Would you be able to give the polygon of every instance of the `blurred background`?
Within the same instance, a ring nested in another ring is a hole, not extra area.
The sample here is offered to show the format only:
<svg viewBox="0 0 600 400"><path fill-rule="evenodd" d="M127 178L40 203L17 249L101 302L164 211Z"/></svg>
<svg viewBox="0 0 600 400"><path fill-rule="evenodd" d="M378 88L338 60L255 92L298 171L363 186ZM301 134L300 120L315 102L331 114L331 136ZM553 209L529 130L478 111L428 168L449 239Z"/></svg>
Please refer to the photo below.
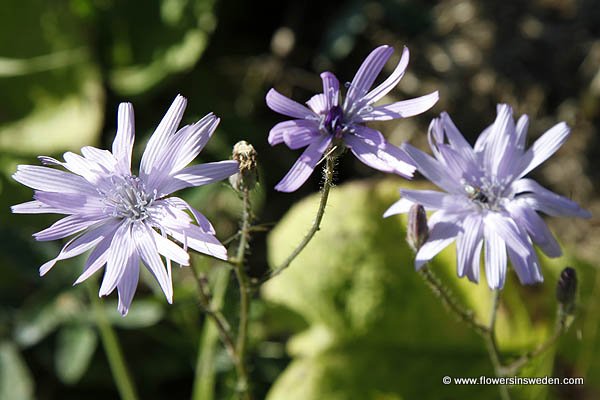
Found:
<svg viewBox="0 0 600 400"><path fill-rule="evenodd" d="M427 114L374 125L395 145L407 140L425 151L428 121L445 109L470 142L494 120L496 104L504 101L530 116L529 143L560 120L573 127L571 138L551 160L531 174L544 185L577 201L596 216L590 220L548 219L566 253L559 259L543 261L545 284L523 288L511 271L500 311L499 339L507 360L535 346L550 334L554 321L554 286L560 270L569 263L578 270L581 286L577 319L558 346L523 372L524 376L584 376L585 386L515 387L514 398L596 399L600 397L600 348L598 341L600 277L598 273L600 153L600 7L595 0L418 1L404 0L360 1L110 0L3 0L0 28L0 400L118 398L90 308L97 291L92 284L72 287L86 257L61 262L41 280L37 268L58 253L62 244L35 242L31 235L58 219L50 215L12 215L8 206L30 200L32 192L10 179L18 164L37 164L36 155L60 156L88 144L109 149L116 131L116 112L119 102L132 101L136 115L136 152L138 160L147 139L178 92L189 99L184 122L191 123L211 111L222 118L220 127L198 159L203 162L229 158L233 144L244 138L257 148L261 167L260 184L254 199L256 220L274 231L255 234L249 259L251 276L259 277L286 255L307 229L316 209L320 175L316 172L300 190L288 195L272 190L300 154L282 145L271 149L266 140L270 127L286 118L267 109L263 96L272 87L302 103L321 90L320 71L331 70L342 82L351 81L362 60L376 45L389 44L397 50L378 81L394 70L403 45L412 53L406 76L385 100L391 102L440 90L440 101ZM381 219L381 214L397 197L397 188L409 184L368 168L349 155L340 160L333 195L321 232L293 267L255 294L250 335L250 372L257 399L396 399L495 398L497 389L489 386L442 386L440 377L493 375L482 341L448 314L412 270L412 256L404 244L402 218ZM175 303L168 306L151 277L144 276L127 319L116 313L116 295L101 300L101 306L117 332L141 398L230 398L236 389L232 366L213 333L211 337L196 299L196 286L186 268L175 272ZM224 183L186 191L183 196L212 220L222 241L236 232L241 208L236 194ZM433 265L456 295L486 319L489 293L485 284L475 285L457 280L452 248ZM224 266L195 256L197 266L206 270L225 297L224 313L235 321L236 289Z"/></svg>

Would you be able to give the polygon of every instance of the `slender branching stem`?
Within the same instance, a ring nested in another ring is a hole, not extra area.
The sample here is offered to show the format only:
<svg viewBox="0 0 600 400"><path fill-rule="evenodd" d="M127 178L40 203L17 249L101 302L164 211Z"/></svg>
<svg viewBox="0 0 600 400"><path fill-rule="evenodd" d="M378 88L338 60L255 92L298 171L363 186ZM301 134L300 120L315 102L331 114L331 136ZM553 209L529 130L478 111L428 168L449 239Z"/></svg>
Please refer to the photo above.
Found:
<svg viewBox="0 0 600 400"><path fill-rule="evenodd" d="M235 259L233 260L235 273L239 286L240 305L238 330L235 348L237 356L236 361L236 370L238 377L237 389L241 399L251 399L249 387L248 375L246 365L246 350L248 326L250 306L250 285L248 276L245 270L245 257L250 238L251 230L252 214L249 189L245 188L241 192L243 205L242 216L242 225L240 229L240 238Z"/></svg>
<svg viewBox="0 0 600 400"><path fill-rule="evenodd" d="M198 286L198 290L200 295L200 303L207 316L212 319L216 327L222 342L231 359L235 361L238 357L237 355L234 341L231 335L231 330L227 321L221 312L213 307L212 302L212 297L208 280L205 274L198 272L196 268L192 267L193 274Z"/></svg>
<svg viewBox="0 0 600 400"><path fill-rule="evenodd" d="M133 380L127 366L118 338L109 321L96 293L98 288L91 284L87 284L86 286L93 310L96 324L99 330L101 339L117 389L122 400L138 400L138 395Z"/></svg>
<svg viewBox="0 0 600 400"><path fill-rule="evenodd" d="M500 297L500 290L493 290L492 305L489 324L484 337L488 353L493 366L495 375L498 376L503 376L503 366L501 361L500 352L497 343L495 333L495 329ZM500 393L501 400L510 400L510 394L506 385L499 384L498 386Z"/></svg>
<svg viewBox="0 0 600 400"><path fill-rule="evenodd" d="M563 333L565 333L569 326L568 319L569 315L565 311L563 305L559 303L559 307L557 313L557 319L553 334L543 343L533 350L526 353L503 368L503 372L505 376L514 375L524 366L532 360L548 350L554 345Z"/></svg>
<svg viewBox="0 0 600 400"><path fill-rule="evenodd" d="M446 288L429 268L425 264L419 271L427 284L434 293L441 299L442 303L460 319L473 329L476 332L483 336L487 336L489 328L475 320L474 313L470 310L465 309L452 295L450 291Z"/></svg>
<svg viewBox="0 0 600 400"><path fill-rule="evenodd" d="M291 265L293 261L304 249L320 229L320 225L323 218L329 194L333 182L335 163L335 156L330 154L326 159L323 171L324 175L324 182L321 194L319 205L316 216L310 229L301 241L280 266L272 270L270 274L265 277L260 283L270 279L278 275Z"/></svg>

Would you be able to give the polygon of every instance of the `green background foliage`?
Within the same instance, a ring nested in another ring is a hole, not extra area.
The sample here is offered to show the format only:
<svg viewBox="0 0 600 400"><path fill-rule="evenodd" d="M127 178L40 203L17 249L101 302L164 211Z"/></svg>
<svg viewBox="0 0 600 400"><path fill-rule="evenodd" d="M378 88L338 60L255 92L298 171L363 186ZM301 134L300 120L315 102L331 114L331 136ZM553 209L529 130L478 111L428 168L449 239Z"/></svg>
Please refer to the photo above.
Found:
<svg viewBox="0 0 600 400"><path fill-rule="evenodd" d="M31 191L10 179L18 164L37 164L36 155L60 156L88 145L109 148L115 134L117 104L122 101L133 101L136 114L136 161L145 142L178 92L190 99L183 123L193 122L212 110L223 120L198 163L229 158L232 145L243 138L258 148L261 175L253 201L258 221L274 231L253 235L249 275L260 277L281 260L307 230L317 206L318 172L295 194L276 193L272 189L300 153L282 147L270 148L265 140L271 126L284 119L266 108L263 97L271 86L302 102L320 89L319 71L331 70L344 82L350 81L363 58L377 45L409 46L412 58L406 76L386 100L390 102L440 90L441 99L433 110L414 118L374 125L395 145L408 140L425 151L425 133L431 117L446 109L470 141L494 118L496 102L509 102L517 112L531 115L530 141L561 119L573 127L573 136L555 157L533 174L545 186L576 199L597 216L600 175L595 163L600 152L597 134L600 111L600 15L593 1L493 1L455 0L439 2L409 0L347 1L118 0L3 0L0 23L0 400L117 398L93 311L95 282L72 287L85 258L62 261L41 280L36 269L59 252L62 242L35 242L30 235L57 220L55 215L11 215L9 205L31 200ZM499 394L494 386L443 386L440 377L492 375L482 340L454 319L435 298L412 268L412 256L404 243L404 222L399 216L383 220L380 215L397 197L397 189L407 182L388 178L346 155L337 167L336 182L320 233L290 268L255 294L250 331L250 375L258 399L349 399L494 398ZM151 275L144 273L128 318L118 316L115 295L100 300L101 309L117 332L141 398L229 399L235 391L233 367L197 304L195 283L188 267L174 271L175 304L167 305ZM567 264L577 268L581 285L576 322L551 353L521 373L525 376L584 376L585 386L519 387L513 393L519 398L592 399L600 397L600 363L598 339L600 276L597 272L598 218L588 221L553 219L550 225L566 249L563 258L543 259L544 285L523 288L510 271L500 310L498 333L504 356L511 359L547 337L554 322L554 287L559 271ZM184 191L182 196L213 220L220 239L225 240L237 230L241 207L236 195L225 183ZM490 305L488 288L457 279L452 248L437 257L432 267L463 303L485 322ZM235 323L237 295L226 266L194 255L194 265L207 273L216 292L224 293L223 313ZM397 57L384 70L389 74Z"/></svg>

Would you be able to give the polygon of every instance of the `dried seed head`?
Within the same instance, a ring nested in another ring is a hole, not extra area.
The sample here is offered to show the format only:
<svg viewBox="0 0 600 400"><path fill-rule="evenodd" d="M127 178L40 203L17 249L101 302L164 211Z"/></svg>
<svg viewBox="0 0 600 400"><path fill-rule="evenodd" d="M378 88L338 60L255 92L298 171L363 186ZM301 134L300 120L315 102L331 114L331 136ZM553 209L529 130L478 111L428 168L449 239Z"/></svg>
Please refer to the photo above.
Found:
<svg viewBox="0 0 600 400"><path fill-rule="evenodd" d="M234 160L238 161L240 172L231 176L229 179L232 186L239 191L253 189L258 179L257 170L257 153L253 146L245 141L242 140L236 143L233 148L232 157Z"/></svg>

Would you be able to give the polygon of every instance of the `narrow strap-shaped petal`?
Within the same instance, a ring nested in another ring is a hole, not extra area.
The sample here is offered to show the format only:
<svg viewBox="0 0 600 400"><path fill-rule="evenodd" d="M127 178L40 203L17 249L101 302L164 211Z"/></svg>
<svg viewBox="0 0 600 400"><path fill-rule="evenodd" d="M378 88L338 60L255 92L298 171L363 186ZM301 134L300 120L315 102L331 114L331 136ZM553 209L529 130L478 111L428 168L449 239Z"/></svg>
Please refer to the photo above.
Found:
<svg viewBox="0 0 600 400"><path fill-rule="evenodd" d="M439 98L439 94L436 90L435 92L420 97L397 102L386 105L369 108L363 108L359 114L357 119L361 122L368 121L382 121L409 117L420 114L428 110L435 105Z"/></svg>
<svg viewBox="0 0 600 400"><path fill-rule="evenodd" d="M527 131L529 126L529 120L528 115L524 114L518 119L515 130L516 134L516 138L515 143L518 150L524 151L525 146L526 142Z"/></svg>
<svg viewBox="0 0 600 400"><path fill-rule="evenodd" d="M195 165L185 168L168 179L158 190L161 198L178 190L188 187L194 187L203 185L222 180L238 172L239 170L239 164L233 160L220 161Z"/></svg>
<svg viewBox="0 0 600 400"><path fill-rule="evenodd" d="M445 144L438 144L437 146L439 153L438 159L442 160L447 167L447 173L452 176L456 182L460 182L464 180L472 182L477 182L482 178L483 174L478 164L474 160L474 159L468 156L464 158L464 154Z"/></svg>
<svg viewBox="0 0 600 400"><path fill-rule="evenodd" d="M514 127L513 112L511 107L505 104L498 104L497 116L487 140L484 152L484 164L488 173L494 176L498 175L500 165L507 152L513 151L509 145L511 138L514 138Z"/></svg>
<svg viewBox="0 0 600 400"><path fill-rule="evenodd" d="M134 119L134 111L131 103L121 103L118 108L117 131L114 141L113 140L112 152L117 161L121 172L123 173L127 173L131 171L131 158L134 141L134 134L135 130Z"/></svg>
<svg viewBox="0 0 600 400"><path fill-rule="evenodd" d="M108 235L112 235L115 229L114 224L107 224L94 229L90 230L70 240L61 250L57 257L43 264L39 270L41 276L45 275L58 261L74 257L81 254L95 246Z"/></svg>
<svg viewBox="0 0 600 400"><path fill-rule="evenodd" d="M281 114L295 118L306 119L318 119L318 116L311 110L301 104L282 95L274 89L270 89L266 97L266 103L272 110Z"/></svg>
<svg viewBox="0 0 600 400"><path fill-rule="evenodd" d="M430 226L429 235L428 239L418 251L415 258L415 269L419 269L436 255L453 242L458 234L461 233L461 228L456 223L444 221L442 220Z"/></svg>
<svg viewBox="0 0 600 400"><path fill-rule="evenodd" d="M384 218L386 218L393 215L400 214L408 213L410 209L415 203L404 197L394 203L387 209L383 215Z"/></svg>
<svg viewBox="0 0 600 400"><path fill-rule="evenodd" d="M552 257L558 257L562 255L561 248L552 234L546 224L536 211L531 208L525 203L512 201L506 206L507 210L519 225L527 231L534 243L538 245L547 256Z"/></svg>
<svg viewBox="0 0 600 400"><path fill-rule="evenodd" d="M126 316L132 303L132 300L136 291L139 279L139 268L140 258L136 252L132 252L127 260L124 273L117 285L118 295L118 310L122 316Z"/></svg>
<svg viewBox="0 0 600 400"><path fill-rule="evenodd" d="M332 140L332 135L326 135L321 139L315 141L309 145L280 182L275 186L275 190L286 192L292 192L298 189L308 178L312 173L316 165L319 161Z"/></svg>
<svg viewBox="0 0 600 400"><path fill-rule="evenodd" d="M509 247L507 247L507 252L512 265L519 279L522 284L533 284L543 282L543 277L541 273L540 264L536 253L532 247L529 254L525 257L520 255Z"/></svg>
<svg viewBox="0 0 600 400"><path fill-rule="evenodd" d="M188 247L200 252L222 260L227 260L227 250L214 235L203 232L195 225L192 225L183 231L170 231L166 232L184 245L184 249Z"/></svg>
<svg viewBox="0 0 600 400"><path fill-rule="evenodd" d="M111 152L107 150L100 149L90 146L84 146L81 150L81 154L87 159L96 163L101 166L107 171L115 171L117 167L117 162L115 158Z"/></svg>
<svg viewBox="0 0 600 400"><path fill-rule="evenodd" d="M71 213L59 207L53 207L43 203L37 200L34 200L11 206L11 211L16 214L42 214L46 213L67 214Z"/></svg>
<svg viewBox="0 0 600 400"><path fill-rule="evenodd" d="M191 212L200 228L206 233L215 234L215 229L207 218L201 213L184 200L180 198L176 197L170 197L160 201L165 203L169 208L169 213L173 213L174 210L170 207L175 207L177 211L186 209Z"/></svg>
<svg viewBox="0 0 600 400"><path fill-rule="evenodd" d="M268 141L271 146L284 142L284 136L302 135L306 135L311 132L318 136L319 132L319 125L317 121L300 119L301 120L290 120L281 122L277 124L271 129L268 137Z"/></svg>
<svg viewBox="0 0 600 400"><path fill-rule="evenodd" d="M16 174L13 174L13 179L20 183L33 189L50 192L65 193L83 193L95 195L96 191L94 187L82 177L68 172L62 171L47 167L30 165L18 165Z"/></svg>
<svg viewBox="0 0 600 400"><path fill-rule="evenodd" d="M152 233L159 253L166 258L172 260L181 265L189 265L189 254L170 240L164 237L152 229Z"/></svg>
<svg viewBox="0 0 600 400"><path fill-rule="evenodd" d="M512 219L498 212L491 212L486 213L484 217L485 229L485 235L488 236L488 232L494 232L509 246L522 256L527 256L529 249L526 243L520 235L518 227Z"/></svg>
<svg viewBox="0 0 600 400"><path fill-rule="evenodd" d="M291 129L284 132L283 137L285 144L291 149L297 149L305 147L311 144L312 142L320 140L320 132L312 127L308 129L300 128L293 130Z"/></svg>
<svg viewBox="0 0 600 400"><path fill-rule="evenodd" d="M141 159L140 166L140 176L144 179L149 176L154 167L155 163L165 151L170 151L165 147L171 135L175 133L181 121L186 107L187 101L183 96L178 95L173 102L165 115L149 140Z"/></svg>
<svg viewBox="0 0 600 400"><path fill-rule="evenodd" d="M479 276L479 254L482 244L482 221L480 215L468 215L464 220L462 224L462 229L463 233L458 236L456 248L457 256L457 272L459 277L467 276L471 281L478 282ZM477 255L477 260L474 259Z"/></svg>
<svg viewBox="0 0 600 400"><path fill-rule="evenodd" d="M409 61L409 49L405 46L403 50L401 58L398 64L390 76L374 89L364 96L363 101L366 103L374 103L383 97L393 89L399 82L403 76L408 65Z"/></svg>
<svg viewBox="0 0 600 400"><path fill-rule="evenodd" d="M534 143L524 154L522 160L521 170L518 177L522 177L538 166L551 156L564 144L570 133L570 129L566 123L560 122L546 132L538 139Z"/></svg>
<svg viewBox="0 0 600 400"><path fill-rule="evenodd" d="M78 154L70 152L66 152L63 156L65 162L60 164L65 168L74 173L81 176L90 183L97 186L110 175L113 171L108 169L107 167L95 161L83 157ZM128 175L129 171L128 170L123 173Z"/></svg>
<svg viewBox="0 0 600 400"><path fill-rule="evenodd" d="M401 189L400 192L403 197L411 201L422 205L430 209L442 209L448 211L455 209L460 210L464 208L464 200L460 197L443 192L428 190L417 190Z"/></svg>
<svg viewBox="0 0 600 400"><path fill-rule="evenodd" d="M365 164L378 170L395 173L406 178L412 178L416 169L408 155L401 149L391 144L384 140L382 144L377 144L378 135L373 135L368 137L364 134L369 131L363 130L360 136L348 134L344 136L344 141L358 159Z"/></svg>
<svg viewBox="0 0 600 400"><path fill-rule="evenodd" d="M448 173L445 166L439 161L409 144L405 144L403 148L413 160L420 173L437 186L451 193L461 193L464 189L459 182L455 181Z"/></svg>
<svg viewBox="0 0 600 400"><path fill-rule="evenodd" d="M504 285L507 266L506 244L495 230L489 229L489 225L487 223L484 228L485 242L485 268L488 285L492 290L500 290Z"/></svg>
<svg viewBox="0 0 600 400"><path fill-rule="evenodd" d="M312 110L315 114L320 115L326 115L329 110L327 106L327 100L325 94L320 93L312 96L306 103L310 110ZM311 118L311 121L316 121L316 118Z"/></svg>
<svg viewBox="0 0 600 400"><path fill-rule="evenodd" d="M127 261L133 251L134 251L131 234L131 224L123 223L119 227L114 233L109 251L107 257L105 272L99 292L99 296L105 296L111 293L116 287L124 273Z"/></svg>
<svg viewBox="0 0 600 400"><path fill-rule="evenodd" d="M41 241L47 241L59 239L66 237L81 231L97 223L99 220L90 219L84 216L84 217L77 215L70 215L59 220L49 227L43 230L33 234L36 240Z"/></svg>
<svg viewBox="0 0 600 400"><path fill-rule="evenodd" d="M82 273L74 283L74 285L78 284L84 281L105 265L114 233L120 225L115 223L116 224L106 225L104 226L112 228L104 234L104 238L100 241L92 251L85 263Z"/></svg>
<svg viewBox="0 0 600 400"><path fill-rule="evenodd" d="M325 102L326 110L330 110L333 106L338 106L339 98L339 82L335 75L330 72L324 72L320 74L323 84L323 93L325 97Z"/></svg>
<svg viewBox="0 0 600 400"><path fill-rule="evenodd" d="M153 230L144 224L138 224L133 228L133 233L135 245L138 254L141 258L144 264L156 279L160 286L168 302L172 304L173 296L172 280L170 278L166 268L159 255L157 246L154 240Z"/></svg>
<svg viewBox="0 0 600 400"><path fill-rule="evenodd" d="M534 209L553 216L574 216L584 218L590 218L592 213L582 208L575 202L565 197L559 195L545 188L535 181L528 178L524 178L514 182L511 187L512 193L515 197L521 201L525 201Z"/></svg>
<svg viewBox="0 0 600 400"><path fill-rule="evenodd" d="M351 83L344 104L344 109L350 112L353 108L354 104L360 102L374 82L393 52L393 48L385 45L376 48L370 53L360 66Z"/></svg>
<svg viewBox="0 0 600 400"><path fill-rule="evenodd" d="M440 123L443 133L452 149L460 153L463 158L470 161L470 164L474 166L477 165L475 154L471 146L464 137L448 114L445 112L440 113ZM430 144L431 146L431 139Z"/></svg>
<svg viewBox="0 0 600 400"><path fill-rule="evenodd" d="M34 194L34 198L38 201L50 207L60 209L62 214L77 214L81 217L89 218L91 220L98 220L106 216L106 204L102 201L100 197L87 195L88 194L68 193L60 193L36 191Z"/></svg>

